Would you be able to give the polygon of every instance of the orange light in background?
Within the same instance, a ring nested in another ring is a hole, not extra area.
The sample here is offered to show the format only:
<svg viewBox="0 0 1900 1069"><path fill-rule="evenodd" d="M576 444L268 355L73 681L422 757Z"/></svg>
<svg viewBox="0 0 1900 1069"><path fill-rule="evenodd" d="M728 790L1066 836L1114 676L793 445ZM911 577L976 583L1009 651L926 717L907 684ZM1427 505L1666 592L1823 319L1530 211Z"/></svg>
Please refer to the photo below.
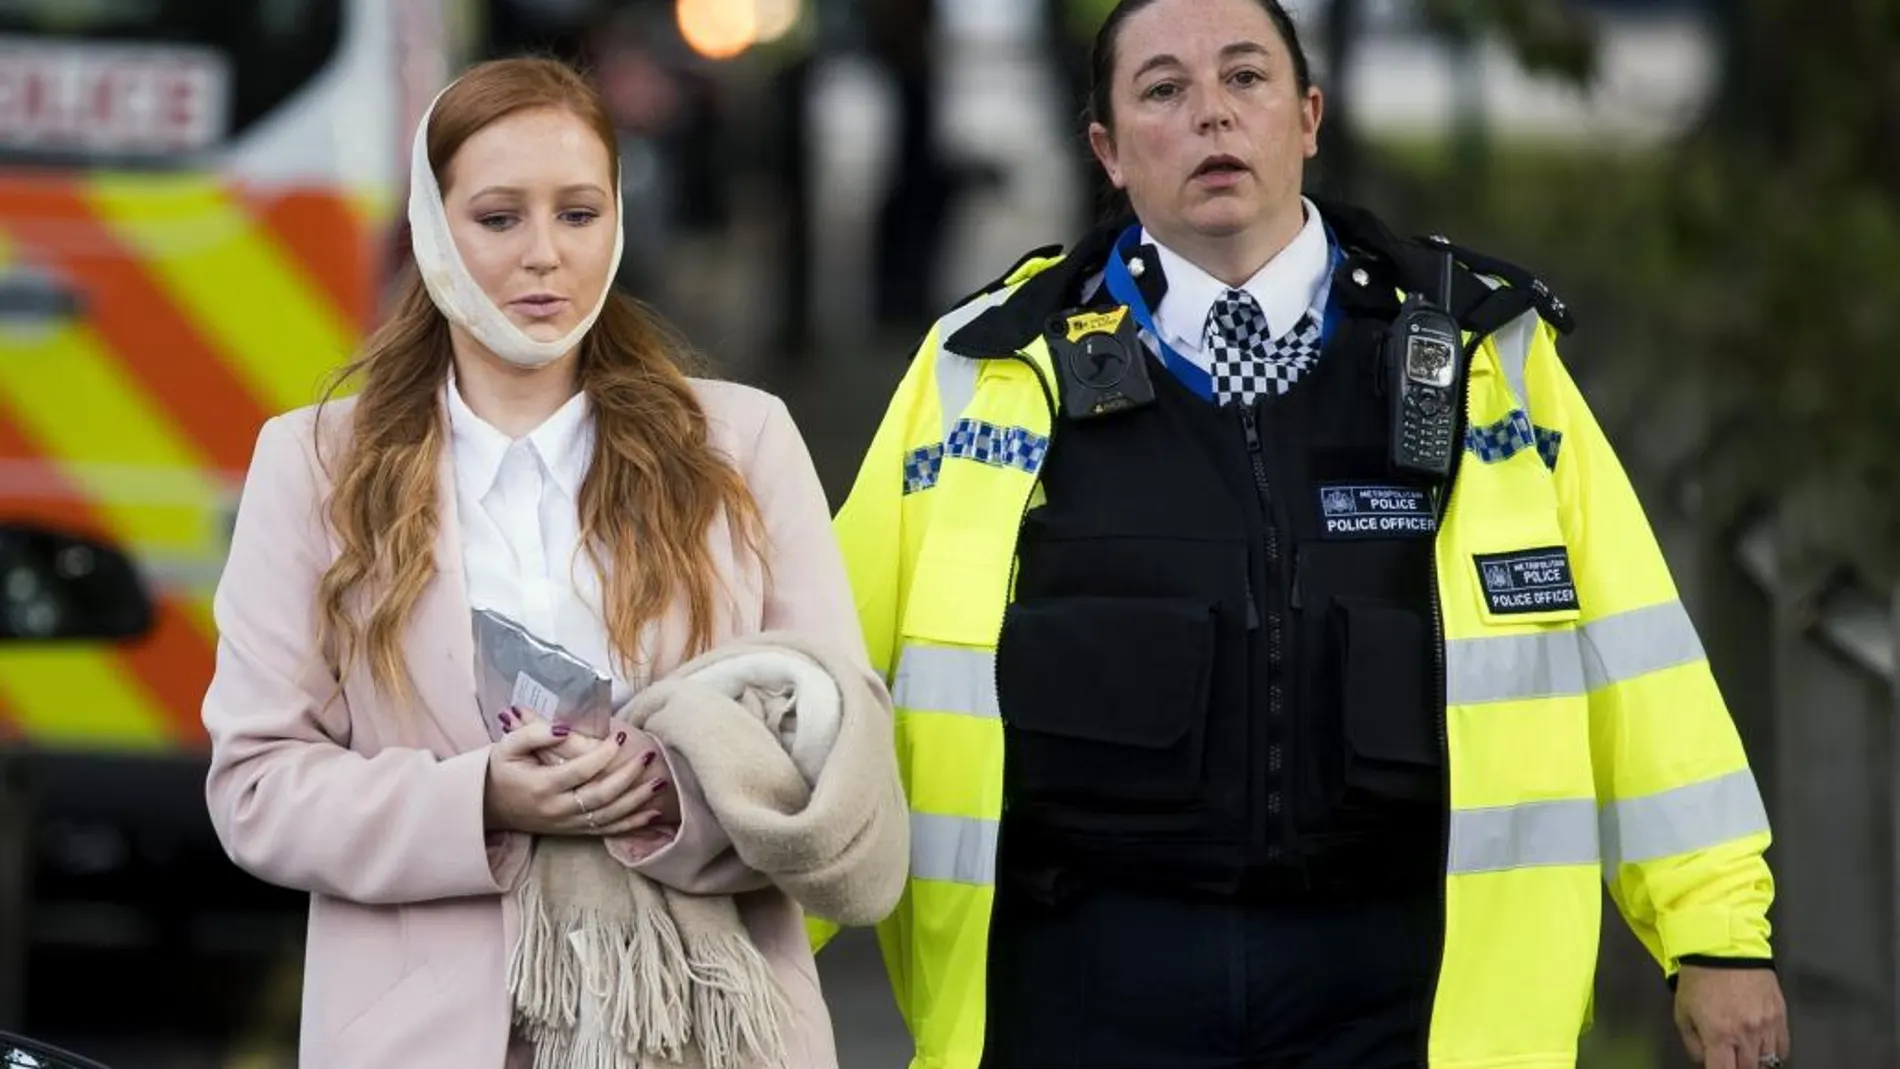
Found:
<svg viewBox="0 0 1900 1069"><path fill-rule="evenodd" d="M803 5L800 0L752 0L757 22L757 35L760 43L768 43L776 41L788 34L798 23Z"/></svg>
<svg viewBox="0 0 1900 1069"><path fill-rule="evenodd" d="M716 60L730 59L744 52L759 40L759 23L756 0L676 0L676 19L681 35L688 45L703 57Z"/></svg>

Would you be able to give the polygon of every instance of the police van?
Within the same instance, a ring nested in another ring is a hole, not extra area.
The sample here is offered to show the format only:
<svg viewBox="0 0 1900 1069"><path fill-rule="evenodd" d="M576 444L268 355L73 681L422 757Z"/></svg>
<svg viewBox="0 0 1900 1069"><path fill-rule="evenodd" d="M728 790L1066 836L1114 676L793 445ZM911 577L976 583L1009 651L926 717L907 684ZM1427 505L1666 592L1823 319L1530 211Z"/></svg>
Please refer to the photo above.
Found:
<svg viewBox="0 0 1900 1069"><path fill-rule="evenodd" d="M373 319L393 264L411 131L439 87L470 57L475 6L462 0L0 0L0 1028L19 1012L31 859L64 856L68 871L138 862L140 850L211 841L201 793L207 746L198 717L217 642L210 609L254 436L268 415L314 401L323 378L349 356ZM54 911L33 916L36 937L58 928ZM62 833L109 825L117 838Z"/></svg>

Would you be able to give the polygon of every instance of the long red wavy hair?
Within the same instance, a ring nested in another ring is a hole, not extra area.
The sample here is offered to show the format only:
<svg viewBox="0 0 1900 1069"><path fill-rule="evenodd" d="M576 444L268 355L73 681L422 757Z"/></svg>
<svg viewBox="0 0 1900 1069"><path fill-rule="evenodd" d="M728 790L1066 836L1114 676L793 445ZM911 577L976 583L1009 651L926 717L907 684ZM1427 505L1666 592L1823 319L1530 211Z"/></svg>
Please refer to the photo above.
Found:
<svg viewBox="0 0 1900 1069"><path fill-rule="evenodd" d="M745 544L762 561L762 528L755 503L738 471L709 444L706 417L685 375L696 359L656 314L616 291L579 347L577 374L591 404L595 426L593 458L579 498L583 550L601 577L603 615L612 651L623 672L637 668L641 630L679 600L687 608L689 655L706 650L715 625L720 583L705 536L722 511ZM339 674L361 657L379 690L406 695L410 685L399 645L404 627L435 570L434 547L439 520L436 475L447 435L440 399L452 361L450 328L411 267L388 319L367 341L359 358L339 371L324 394L326 403L347 385L361 380L349 433L338 455L324 463L333 477L326 517L340 544L340 554L319 581L319 646ZM448 165L472 134L505 117L528 109L561 108L582 119L602 139L619 182L616 134L599 95L574 71L553 60L519 58L487 62L470 69L436 104L427 136L429 160L443 189L449 187Z"/></svg>

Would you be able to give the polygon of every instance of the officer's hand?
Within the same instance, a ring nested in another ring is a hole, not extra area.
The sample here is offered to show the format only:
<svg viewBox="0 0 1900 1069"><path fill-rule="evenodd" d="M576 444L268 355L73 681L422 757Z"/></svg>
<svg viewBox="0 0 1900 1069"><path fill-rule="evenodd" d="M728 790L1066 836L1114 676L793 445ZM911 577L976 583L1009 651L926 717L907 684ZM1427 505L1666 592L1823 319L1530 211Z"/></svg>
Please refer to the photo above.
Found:
<svg viewBox="0 0 1900 1069"><path fill-rule="evenodd" d="M1776 1065L1789 1057L1790 1042L1785 1003L1776 974L1768 968L1715 968L1684 965L1680 971L1675 1002L1675 1020L1693 1061L1710 1069L1756 1069L1764 1065Z"/></svg>

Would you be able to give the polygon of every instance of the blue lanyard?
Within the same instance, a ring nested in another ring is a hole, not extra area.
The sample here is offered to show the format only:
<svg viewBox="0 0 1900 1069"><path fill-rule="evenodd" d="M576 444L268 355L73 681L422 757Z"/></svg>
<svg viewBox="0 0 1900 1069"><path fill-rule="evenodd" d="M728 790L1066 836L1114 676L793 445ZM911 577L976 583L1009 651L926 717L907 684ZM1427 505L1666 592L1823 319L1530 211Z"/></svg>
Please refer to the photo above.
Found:
<svg viewBox="0 0 1900 1069"><path fill-rule="evenodd" d="M1142 332L1151 341L1160 360L1175 377L1201 398L1212 401L1213 397L1211 378L1208 373L1170 347L1155 326L1152 313L1126 264L1126 255L1133 250L1140 231L1139 226L1130 226L1117 239L1106 261L1103 281L1110 295L1118 302L1127 306Z"/></svg>
<svg viewBox="0 0 1900 1069"><path fill-rule="evenodd" d="M1137 324L1151 341L1159 359L1178 380L1203 399L1213 400L1213 392L1210 374L1168 345L1155 325L1152 312L1126 264L1126 256L1134 250L1140 231L1139 225L1127 228L1117 239L1106 260L1103 279L1105 287L1114 300L1128 307ZM1329 293L1322 321L1322 346L1332 335L1338 321L1338 304ZM1330 271L1337 267L1340 257L1338 245L1331 240L1329 231Z"/></svg>

